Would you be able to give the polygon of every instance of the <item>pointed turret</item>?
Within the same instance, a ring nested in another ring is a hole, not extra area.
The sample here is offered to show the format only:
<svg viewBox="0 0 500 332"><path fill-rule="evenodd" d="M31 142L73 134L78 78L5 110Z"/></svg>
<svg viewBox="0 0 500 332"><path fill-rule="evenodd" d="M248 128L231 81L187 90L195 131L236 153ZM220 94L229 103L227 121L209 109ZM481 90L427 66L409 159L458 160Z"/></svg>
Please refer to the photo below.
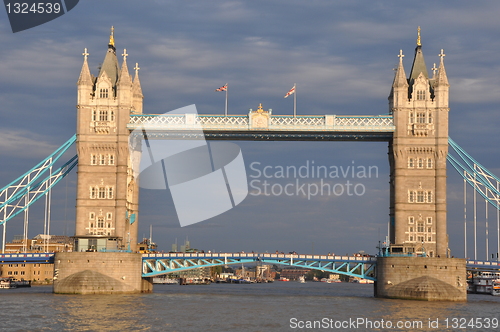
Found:
<svg viewBox="0 0 500 332"><path fill-rule="evenodd" d="M137 62L135 68L134 66L135 71L135 75L132 86L133 100L133 105L134 113L137 114L142 114L143 104L143 100L144 96L143 95L138 73L140 68L139 67Z"/></svg>
<svg viewBox="0 0 500 332"><path fill-rule="evenodd" d="M391 91L389 98L390 102L390 107L392 108L396 107L401 104L407 102L408 98L408 83L405 72L403 64L403 58L404 56L401 49L398 58L399 56L399 63L395 75Z"/></svg>
<svg viewBox="0 0 500 332"><path fill-rule="evenodd" d="M87 52L87 48L85 48L83 53L81 54L84 55L84 60L80 74L79 78L77 82L78 85L85 85L87 84L92 85L92 78L91 76L87 58L88 58L89 53Z"/></svg>
<svg viewBox="0 0 500 332"><path fill-rule="evenodd" d="M79 78L77 82L78 88L78 102L87 102L91 98L93 87L93 80L90 71L87 58L88 58L89 53L87 52L87 48L85 48L83 53L84 57L84 61L82 67Z"/></svg>
<svg viewBox="0 0 500 332"><path fill-rule="evenodd" d="M448 108L449 85L445 68L444 63L444 57L445 55L443 49L439 55L441 59L440 58L440 63L435 80L434 87L435 100L438 107L443 107Z"/></svg>
<svg viewBox="0 0 500 332"><path fill-rule="evenodd" d="M117 84L117 94L120 104L130 104L130 100L132 89L132 80L129 73L127 64L126 59L128 55L125 48L124 50L122 66Z"/></svg>
<svg viewBox="0 0 500 332"><path fill-rule="evenodd" d="M124 49L124 53L122 54L123 58L123 61L122 66L117 84L118 85L120 85L127 86L132 84L132 80L128 70L127 61L126 63L126 58L128 55L126 51L126 49Z"/></svg>

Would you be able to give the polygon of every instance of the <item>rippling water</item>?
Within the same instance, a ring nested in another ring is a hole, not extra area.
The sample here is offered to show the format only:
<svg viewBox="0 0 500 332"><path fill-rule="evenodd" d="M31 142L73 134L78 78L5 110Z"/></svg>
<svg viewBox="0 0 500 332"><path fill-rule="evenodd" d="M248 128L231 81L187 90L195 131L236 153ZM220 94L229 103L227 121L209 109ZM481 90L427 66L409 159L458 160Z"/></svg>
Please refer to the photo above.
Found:
<svg viewBox="0 0 500 332"><path fill-rule="evenodd" d="M221 284L181 286L175 285L155 285L153 294L121 295L64 295L52 294L52 287L42 286L22 289L0 290L0 331L196 331L311 331L316 324L317 330L392 331L499 331L500 327L479 328L476 320L473 325L463 326L464 321L470 324L470 318L481 318L480 322L493 318L500 319L500 298L487 295L469 295L468 303L405 301L373 298L373 285L340 283L336 284L318 283L277 282L269 284ZM411 324L416 328L396 328L396 322ZM434 322L439 318L437 328L429 328L429 319ZM389 322L394 325L392 329L386 328ZM444 320L448 318L448 329Z"/></svg>

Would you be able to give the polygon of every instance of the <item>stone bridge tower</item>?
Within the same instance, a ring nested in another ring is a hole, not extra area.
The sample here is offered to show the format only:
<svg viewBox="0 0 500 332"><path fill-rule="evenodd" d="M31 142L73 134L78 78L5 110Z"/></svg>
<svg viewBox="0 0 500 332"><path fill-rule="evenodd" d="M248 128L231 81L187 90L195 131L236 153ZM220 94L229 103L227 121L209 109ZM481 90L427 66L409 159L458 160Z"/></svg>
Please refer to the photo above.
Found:
<svg viewBox="0 0 500 332"><path fill-rule="evenodd" d="M127 54L124 49L121 70L118 63L114 39L114 32L112 27L108 48L97 77L91 75L87 60L88 54L85 48L84 61L78 81L77 120L77 148L78 158L76 216L76 237L78 251L95 250L100 251L105 250L128 249L135 250L137 244L138 206L138 186L131 169L128 144L129 134L127 127L130 114L142 114L143 96L136 65L135 77L132 81L126 62Z"/></svg>
<svg viewBox="0 0 500 332"><path fill-rule="evenodd" d="M403 66L403 54L400 50L399 61L389 99L389 109L393 115L396 128L393 138L389 145L389 158L391 170L390 179L390 239L393 250L408 252L426 253L430 257L448 257L448 247L446 197L446 161L448 150L448 111L449 86L444 64L444 53L441 49L439 67L432 68L433 76L429 77L423 54L419 28L413 65L408 79Z"/></svg>

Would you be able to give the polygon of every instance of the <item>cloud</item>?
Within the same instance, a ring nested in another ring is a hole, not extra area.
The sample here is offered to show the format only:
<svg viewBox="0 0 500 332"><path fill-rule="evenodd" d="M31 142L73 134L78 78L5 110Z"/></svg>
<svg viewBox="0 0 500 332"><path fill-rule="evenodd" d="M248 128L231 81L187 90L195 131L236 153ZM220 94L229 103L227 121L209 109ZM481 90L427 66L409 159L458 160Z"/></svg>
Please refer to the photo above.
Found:
<svg viewBox="0 0 500 332"><path fill-rule="evenodd" d="M21 130L16 130L4 129L0 131L0 155L5 156L9 156L9 158L39 158L43 159L55 151L58 147L48 142L46 138L40 134Z"/></svg>

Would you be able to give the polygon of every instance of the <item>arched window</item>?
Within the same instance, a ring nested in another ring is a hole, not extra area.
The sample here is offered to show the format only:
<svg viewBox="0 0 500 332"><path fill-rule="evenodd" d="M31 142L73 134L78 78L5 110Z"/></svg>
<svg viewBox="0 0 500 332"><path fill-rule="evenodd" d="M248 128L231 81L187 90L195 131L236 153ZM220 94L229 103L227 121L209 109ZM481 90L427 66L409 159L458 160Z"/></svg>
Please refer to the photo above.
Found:
<svg viewBox="0 0 500 332"><path fill-rule="evenodd" d="M413 158L409 158L408 161L408 168L414 168L414 160Z"/></svg>
<svg viewBox="0 0 500 332"><path fill-rule="evenodd" d="M103 199L106 198L106 192L104 187L99 187L98 197L99 199Z"/></svg>
<svg viewBox="0 0 500 332"><path fill-rule="evenodd" d="M416 197L416 192L414 191L409 191L408 194L408 199L409 203L414 203L416 198L415 195Z"/></svg>
<svg viewBox="0 0 500 332"><path fill-rule="evenodd" d="M431 158L427 158L427 168L433 168L433 159Z"/></svg>
<svg viewBox="0 0 500 332"><path fill-rule="evenodd" d="M417 203L423 203L425 202L425 198L424 191L417 191Z"/></svg>
<svg viewBox="0 0 500 332"><path fill-rule="evenodd" d="M419 168L423 168L424 166L424 162L422 158L418 158L418 163L417 167Z"/></svg>

